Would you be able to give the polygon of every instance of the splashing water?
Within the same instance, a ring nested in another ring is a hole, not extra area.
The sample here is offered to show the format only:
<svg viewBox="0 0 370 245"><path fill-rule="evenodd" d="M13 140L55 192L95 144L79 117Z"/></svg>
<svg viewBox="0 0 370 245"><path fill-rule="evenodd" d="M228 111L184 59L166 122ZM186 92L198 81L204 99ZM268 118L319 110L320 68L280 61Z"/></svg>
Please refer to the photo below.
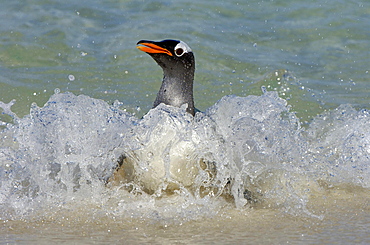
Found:
<svg viewBox="0 0 370 245"><path fill-rule="evenodd" d="M233 206L242 209L248 207L277 208L290 214L319 217L306 208L311 196L333 186L350 185L369 188L370 123L368 110L355 111L349 104L341 106L335 110L323 113L313 120L307 129L301 127L299 119L290 111L286 101L278 96L277 92L264 91L264 95L241 97L227 95L203 113L197 113L194 118L186 112L186 107L178 108L163 105L151 110L141 119L119 109L119 103L111 104L83 95L76 96L70 93L55 93L43 107L33 104L29 115L19 119L10 109L14 102L0 104L4 114L9 115L13 122L1 122L4 128L0 133L0 219L19 219L29 217L45 217L58 214L56 210L82 210L79 215L99 216L147 217L151 219L172 219L180 217L190 220L213 215L222 207Z"/></svg>

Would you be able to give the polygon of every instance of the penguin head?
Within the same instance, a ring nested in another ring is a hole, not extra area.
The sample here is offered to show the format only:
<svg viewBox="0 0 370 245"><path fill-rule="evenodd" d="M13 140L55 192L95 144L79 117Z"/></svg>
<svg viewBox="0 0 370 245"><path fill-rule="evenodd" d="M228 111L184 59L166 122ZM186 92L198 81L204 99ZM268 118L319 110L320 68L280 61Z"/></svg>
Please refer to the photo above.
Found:
<svg viewBox="0 0 370 245"><path fill-rule="evenodd" d="M184 70L190 70L194 71L194 55L191 49L185 42L178 40L167 39L162 41L158 41L140 40L137 44L138 49L147 53L152 57L165 72Z"/></svg>

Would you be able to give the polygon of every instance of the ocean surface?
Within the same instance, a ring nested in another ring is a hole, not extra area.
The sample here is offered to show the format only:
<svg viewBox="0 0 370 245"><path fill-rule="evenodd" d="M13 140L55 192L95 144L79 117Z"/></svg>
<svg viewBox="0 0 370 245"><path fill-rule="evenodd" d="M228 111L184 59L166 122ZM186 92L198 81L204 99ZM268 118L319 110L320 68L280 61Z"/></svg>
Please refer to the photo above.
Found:
<svg viewBox="0 0 370 245"><path fill-rule="evenodd" d="M184 1L45 1L15 1L1 2L0 50L0 243L25 244L76 243L81 244L120 243L139 244L149 242L153 244L248 244L366 244L370 243L370 95L370 31L370 1ZM196 61L194 92L195 105L200 111L194 118L182 109L163 105L151 109L162 80L162 70L148 55L135 48L140 39L159 40L168 39L181 39L193 49Z"/></svg>

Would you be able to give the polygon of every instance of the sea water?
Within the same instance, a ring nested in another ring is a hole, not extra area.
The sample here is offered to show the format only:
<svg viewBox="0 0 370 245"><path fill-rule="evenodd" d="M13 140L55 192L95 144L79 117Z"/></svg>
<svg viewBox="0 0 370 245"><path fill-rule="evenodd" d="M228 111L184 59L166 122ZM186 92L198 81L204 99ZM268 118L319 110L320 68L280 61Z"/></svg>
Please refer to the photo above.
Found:
<svg viewBox="0 0 370 245"><path fill-rule="evenodd" d="M0 48L1 73L0 82L0 214L2 243L48 243L52 242L91 243L123 242L130 243L288 243L369 243L370 130L368 86L369 40L366 24L369 20L369 4L364 2L330 2L259 1L218 3L205 1L103 2L45 2L27 3L15 1L3 3ZM196 58L195 102L200 111L194 118L186 112L186 107L176 108L164 105L150 109L161 82L161 70L149 56L135 49L136 42L141 39L161 40L166 38L179 38L191 46Z"/></svg>

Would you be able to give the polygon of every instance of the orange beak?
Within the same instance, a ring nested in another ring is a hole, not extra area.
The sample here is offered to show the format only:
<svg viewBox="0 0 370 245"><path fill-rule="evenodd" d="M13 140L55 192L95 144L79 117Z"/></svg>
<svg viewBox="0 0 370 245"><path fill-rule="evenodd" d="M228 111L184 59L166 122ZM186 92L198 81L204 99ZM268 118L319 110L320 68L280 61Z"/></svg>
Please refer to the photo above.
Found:
<svg viewBox="0 0 370 245"><path fill-rule="evenodd" d="M170 51L155 44L146 42L142 42L144 43L139 43L136 47L140 50L147 53L164 53L169 55L172 56L172 53Z"/></svg>

